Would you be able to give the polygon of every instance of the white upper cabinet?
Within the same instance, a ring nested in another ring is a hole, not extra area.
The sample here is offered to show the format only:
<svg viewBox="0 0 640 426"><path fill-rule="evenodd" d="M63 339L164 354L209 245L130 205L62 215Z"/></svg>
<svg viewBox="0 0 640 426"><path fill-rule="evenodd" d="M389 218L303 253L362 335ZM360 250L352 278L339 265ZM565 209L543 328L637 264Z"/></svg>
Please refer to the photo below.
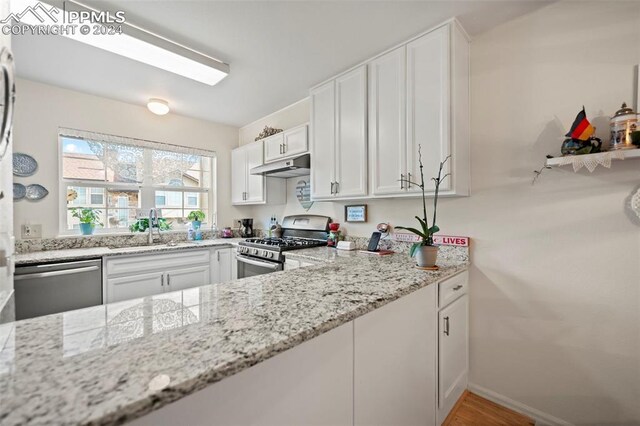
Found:
<svg viewBox="0 0 640 426"><path fill-rule="evenodd" d="M232 151L232 204L262 204L266 203L266 184L264 176L256 175L251 175L250 170L263 164L263 141L258 141L238 147Z"/></svg>
<svg viewBox="0 0 640 426"><path fill-rule="evenodd" d="M440 164L450 153L450 101L449 97L450 89L449 43L451 27L447 25L431 32L411 42L407 46L407 160L407 167L406 171L408 179L419 183L420 175L418 149L421 148L424 171L426 181L436 176ZM441 186L441 190L450 189L450 181L448 177ZM450 172L450 161L446 162L443 174ZM415 185L407 185L409 191L420 191Z"/></svg>
<svg viewBox="0 0 640 426"><path fill-rule="evenodd" d="M418 151L421 147L427 193L434 193L432 178L436 176L441 162L451 155L443 170L443 175L450 174L440 186L440 194L445 195L469 195L469 42L459 25L453 21L427 33L392 51L375 59L370 65L369 139L371 177L370 189L373 196L416 196L421 191L415 184L399 182L401 178L420 183L420 169Z"/></svg>
<svg viewBox="0 0 640 426"><path fill-rule="evenodd" d="M427 193L434 193L432 177L437 175L440 162L449 157L442 174L450 174L439 188L442 195L469 195L469 40L457 21L453 20L403 44L328 82L311 90L311 135L313 150L319 154L312 156L312 198L317 199L353 199L369 197L394 197L417 196L420 190L415 184L402 183L401 178L419 182L420 174L417 147L421 147ZM360 102L368 99L367 110L363 115L359 108ZM360 93L359 84L368 81L366 93ZM359 132L363 124L367 125L366 135ZM333 168L329 166L331 156L335 156ZM368 155L367 165L363 163L363 155ZM327 148L335 146L333 153ZM366 140L364 148L359 144ZM333 104L334 114L329 110Z"/></svg>
<svg viewBox="0 0 640 426"><path fill-rule="evenodd" d="M308 132L306 124L282 132L264 139L264 145L265 163L268 163L297 156L308 152Z"/></svg>
<svg viewBox="0 0 640 426"><path fill-rule="evenodd" d="M367 76L366 67L362 66L348 73L336 78L336 151L334 197L339 198L348 198L367 195Z"/></svg>
<svg viewBox="0 0 640 426"><path fill-rule="evenodd" d="M406 173L406 65L406 47L402 46L372 61L369 66L369 132L370 180L371 194L375 196L400 193L405 186L400 180Z"/></svg>
<svg viewBox="0 0 640 426"><path fill-rule="evenodd" d="M273 162L282 158L283 156L283 148L284 136L282 132L277 134L264 139L263 138L264 148L264 157L265 163Z"/></svg>
<svg viewBox="0 0 640 426"><path fill-rule="evenodd" d="M311 90L311 195L313 199L344 199L361 197L367 195L367 81L366 66L361 66Z"/></svg>
<svg viewBox="0 0 640 426"><path fill-rule="evenodd" d="M335 149L335 84L333 80L311 90L311 122L310 126L311 138L310 150L311 154L311 170L310 174L311 194L312 199L332 199L335 179L334 171Z"/></svg>

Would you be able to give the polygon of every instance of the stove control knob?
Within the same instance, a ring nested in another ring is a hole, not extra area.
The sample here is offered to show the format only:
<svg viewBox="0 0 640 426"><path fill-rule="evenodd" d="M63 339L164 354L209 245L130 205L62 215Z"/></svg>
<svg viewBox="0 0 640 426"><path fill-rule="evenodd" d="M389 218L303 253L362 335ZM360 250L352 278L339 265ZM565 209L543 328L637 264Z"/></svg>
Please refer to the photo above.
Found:
<svg viewBox="0 0 640 426"><path fill-rule="evenodd" d="M274 253L273 252L269 252L268 255L269 258L273 258L274 257Z"/></svg>
<svg viewBox="0 0 640 426"><path fill-rule="evenodd" d="M253 249L252 252L252 254L257 255L258 253L258 249Z"/></svg>

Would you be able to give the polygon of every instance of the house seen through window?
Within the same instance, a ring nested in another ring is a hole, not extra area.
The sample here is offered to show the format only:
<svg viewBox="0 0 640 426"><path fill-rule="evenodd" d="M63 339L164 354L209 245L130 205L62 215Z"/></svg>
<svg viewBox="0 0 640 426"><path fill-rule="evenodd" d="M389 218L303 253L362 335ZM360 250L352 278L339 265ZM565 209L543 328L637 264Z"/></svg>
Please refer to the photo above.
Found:
<svg viewBox="0 0 640 426"><path fill-rule="evenodd" d="M213 209L213 178L214 156L194 154L188 150L168 150L163 143L157 148L148 143L141 145L100 141L84 138L60 135L62 207L65 213L61 219L61 233L67 233L80 227L78 219L72 217L72 209L79 207L92 208L100 211L102 226L96 229L106 231L126 231L140 217L146 217L150 208L157 208L174 229L184 226L187 222L186 218L192 210L202 210L206 216L206 222L210 222Z"/></svg>

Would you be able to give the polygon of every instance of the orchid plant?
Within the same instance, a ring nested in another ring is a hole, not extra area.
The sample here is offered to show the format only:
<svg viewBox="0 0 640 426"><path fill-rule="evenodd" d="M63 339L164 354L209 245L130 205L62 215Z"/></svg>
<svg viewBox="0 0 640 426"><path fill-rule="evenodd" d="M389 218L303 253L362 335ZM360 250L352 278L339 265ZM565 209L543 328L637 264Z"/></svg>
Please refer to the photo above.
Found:
<svg viewBox="0 0 640 426"><path fill-rule="evenodd" d="M426 204L425 185L421 152L421 144L418 147L418 155L420 174L420 183L417 183L403 177L400 181L404 183L415 185L421 189L422 197L423 217L415 216L420 225L420 229L410 227L396 226L396 229L406 230L420 237L421 241L414 244L410 250L410 256L413 256L420 246L433 246L433 235L440 230L436 223L437 215L437 205L438 201L440 184L451 174L449 173L442 175L444 166L451 156L449 155L440 163L437 177L430 178L435 184L434 200L432 221L430 227L428 221Z"/></svg>

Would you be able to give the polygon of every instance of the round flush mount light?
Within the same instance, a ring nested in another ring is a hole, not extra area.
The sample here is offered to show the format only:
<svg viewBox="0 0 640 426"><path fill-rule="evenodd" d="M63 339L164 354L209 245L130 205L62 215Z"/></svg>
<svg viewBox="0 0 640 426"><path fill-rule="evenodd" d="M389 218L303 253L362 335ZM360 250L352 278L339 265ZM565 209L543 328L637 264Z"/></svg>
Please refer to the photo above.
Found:
<svg viewBox="0 0 640 426"><path fill-rule="evenodd" d="M157 115L163 115L167 114L170 110L168 102L162 99L156 98L150 98L147 104L147 108L153 113Z"/></svg>

